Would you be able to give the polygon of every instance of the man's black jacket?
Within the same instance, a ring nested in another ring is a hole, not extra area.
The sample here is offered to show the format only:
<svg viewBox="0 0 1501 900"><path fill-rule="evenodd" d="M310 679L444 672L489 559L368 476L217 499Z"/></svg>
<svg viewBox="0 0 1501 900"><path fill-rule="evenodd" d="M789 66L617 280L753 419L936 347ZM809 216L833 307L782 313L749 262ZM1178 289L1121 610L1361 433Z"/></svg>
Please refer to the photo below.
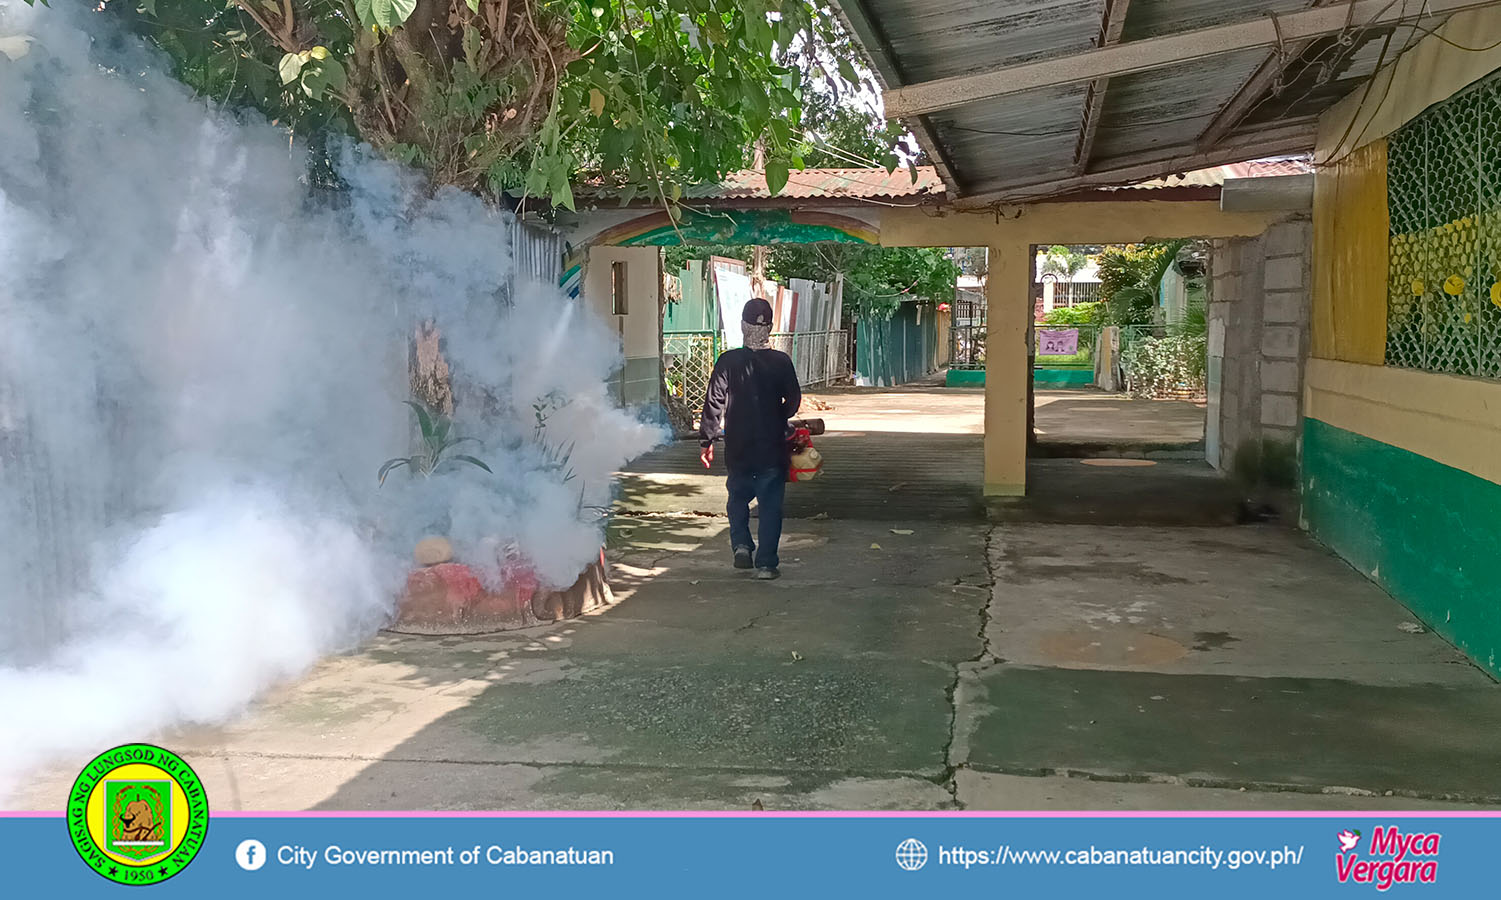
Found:
<svg viewBox="0 0 1501 900"><path fill-rule="evenodd" d="M786 422L797 413L801 403L801 392L792 361L785 353L772 349L755 350L740 348L724 352L716 362L708 388L700 431L701 446L708 446L721 434L725 435L725 466L732 471L752 471L787 466Z"/></svg>

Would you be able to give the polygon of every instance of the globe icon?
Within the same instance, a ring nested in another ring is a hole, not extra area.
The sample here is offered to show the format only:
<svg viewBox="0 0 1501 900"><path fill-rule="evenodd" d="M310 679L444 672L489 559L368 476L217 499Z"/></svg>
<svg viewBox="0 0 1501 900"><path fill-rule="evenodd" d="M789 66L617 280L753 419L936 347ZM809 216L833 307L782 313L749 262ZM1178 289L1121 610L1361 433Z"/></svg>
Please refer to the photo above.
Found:
<svg viewBox="0 0 1501 900"><path fill-rule="evenodd" d="M919 870L926 864L929 852L923 843L914 838L908 838L899 844L895 854L897 863L902 869L910 872Z"/></svg>

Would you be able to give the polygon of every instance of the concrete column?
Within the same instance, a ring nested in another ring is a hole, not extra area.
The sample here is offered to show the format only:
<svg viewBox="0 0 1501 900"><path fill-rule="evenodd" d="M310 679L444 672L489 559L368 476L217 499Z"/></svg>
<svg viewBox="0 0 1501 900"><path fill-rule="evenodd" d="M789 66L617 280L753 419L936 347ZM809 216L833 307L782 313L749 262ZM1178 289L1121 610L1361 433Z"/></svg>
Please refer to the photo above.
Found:
<svg viewBox="0 0 1501 900"><path fill-rule="evenodd" d="M1026 493L1026 466L1029 368L1028 335L1032 317L1030 244L1023 242L990 246L986 286L987 318L985 424L985 496L1020 496Z"/></svg>

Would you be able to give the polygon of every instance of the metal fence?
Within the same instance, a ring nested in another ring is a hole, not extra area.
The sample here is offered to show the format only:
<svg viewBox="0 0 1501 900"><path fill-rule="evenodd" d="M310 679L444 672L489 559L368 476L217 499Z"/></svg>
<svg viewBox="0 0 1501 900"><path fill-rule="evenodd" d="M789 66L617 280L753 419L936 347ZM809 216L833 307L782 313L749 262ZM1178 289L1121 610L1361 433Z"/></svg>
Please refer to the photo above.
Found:
<svg viewBox="0 0 1501 900"><path fill-rule="evenodd" d="M1052 285L1053 304L1055 308L1062 307L1069 307L1082 304L1098 302L1101 297L1101 282L1074 282L1054 281Z"/></svg>
<svg viewBox="0 0 1501 900"><path fill-rule="evenodd" d="M1047 325L1038 323L1034 327L1034 368L1043 369L1074 368L1092 368L1100 326L1087 324Z"/></svg>
<svg viewBox="0 0 1501 900"><path fill-rule="evenodd" d="M721 338L718 332L708 331L666 333L662 335L663 356L662 365L667 392L678 399L696 416L703 406L712 369L721 351Z"/></svg>
<svg viewBox="0 0 1501 900"><path fill-rule="evenodd" d="M696 415L702 409L715 362L724 349L722 336L716 331L663 332L663 371L668 393L679 400ZM792 359L802 387L814 387L832 384L851 376L851 337L849 331L839 331L772 334L771 346L788 354Z"/></svg>
<svg viewBox="0 0 1501 900"><path fill-rule="evenodd" d="M1427 111L1396 132L1389 141L1388 169L1390 228L1390 268L1386 359L1387 365L1463 375L1501 379L1501 199L1501 147L1494 139L1501 126L1501 79L1493 77Z"/></svg>
<svg viewBox="0 0 1501 900"><path fill-rule="evenodd" d="M969 370L985 369L985 355L987 303L982 293L962 289L957 292L955 301L952 306L949 339L949 368Z"/></svg>
<svg viewBox="0 0 1501 900"><path fill-rule="evenodd" d="M509 247L513 264L510 275L510 283L505 286L507 293L512 295L519 282L536 281L555 286L561 273L565 243L561 235L548 227L525 223L508 216L505 220L506 227L510 234Z"/></svg>
<svg viewBox="0 0 1501 900"><path fill-rule="evenodd" d="M986 358L985 346L987 337L987 329L984 324L954 325L950 327L950 368L964 370L980 370L985 368Z"/></svg>
<svg viewBox="0 0 1501 900"><path fill-rule="evenodd" d="M788 354L792 359L802 387L812 387L827 385L851 376L850 332L842 330L831 331L777 334L772 335L771 346Z"/></svg>

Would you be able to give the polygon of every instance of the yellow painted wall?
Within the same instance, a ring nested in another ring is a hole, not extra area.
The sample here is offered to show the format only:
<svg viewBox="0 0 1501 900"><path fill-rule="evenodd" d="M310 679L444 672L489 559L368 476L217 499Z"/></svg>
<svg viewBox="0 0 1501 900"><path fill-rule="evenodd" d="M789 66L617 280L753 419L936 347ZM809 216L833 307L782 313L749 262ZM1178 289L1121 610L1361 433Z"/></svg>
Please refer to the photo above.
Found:
<svg viewBox="0 0 1501 900"><path fill-rule="evenodd" d="M1390 226L1386 177L1387 145L1384 138L1359 149L1343 161L1319 170L1316 180L1314 215L1314 272L1312 318L1312 356L1377 365L1385 360L1389 239Z"/></svg>
<svg viewBox="0 0 1501 900"><path fill-rule="evenodd" d="M1327 424L1401 448L1496 483L1501 481L1501 382L1453 376L1378 365L1363 365L1324 359L1310 359L1306 371L1307 415Z"/></svg>
<svg viewBox="0 0 1501 900"><path fill-rule="evenodd" d="M990 246L986 286L987 312L984 473L986 496L1020 496L1026 494L1026 468L1029 383L1032 377L1028 342L1033 306L1030 296L1033 260L1030 240Z"/></svg>
<svg viewBox="0 0 1501 900"><path fill-rule="evenodd" d="M1257 235L1285 217L1284 213L1224 213L1215 202L1133 202L1046 203L1003 209L999 214L951 211L939 217L917 209L884 209L880 225L881 243L887 246L988 247L986 404L985 409L985 492L987 496L1018 496L1026 493L1026 467L1028 386L1032 376L1029 364L1028 329L1034 308L1030 292L1033 261L1031 246L1076 243L1129 243L1185 237L1228 237Z"/></svg>
<svg viewBox="0 0 1501 900"><path fill-rule="evenodd" d="M1390 242L1386 176L1387 138L1418 115L1501 67L1501 6L1453 16L1440 32L1451 41L1471 47L1498 46L1482 52L1465 51L1432 36L1425 38L1377 77L1369 94L1362 88L1338 104L1320 120L1315 216L1315 272L1312 353L1306 376L1306 413L1311 418L1418 454L1497 483L1501 478L1501 382L1384 366Z"/></svg>

